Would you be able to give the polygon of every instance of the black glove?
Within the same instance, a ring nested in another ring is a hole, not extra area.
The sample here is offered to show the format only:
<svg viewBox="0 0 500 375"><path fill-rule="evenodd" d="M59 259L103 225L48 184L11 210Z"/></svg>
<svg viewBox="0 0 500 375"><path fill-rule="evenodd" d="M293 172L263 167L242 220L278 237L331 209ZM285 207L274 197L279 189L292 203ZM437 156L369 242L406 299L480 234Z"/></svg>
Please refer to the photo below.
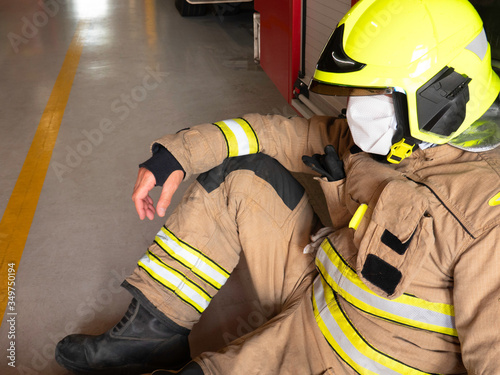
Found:
<svg viewBox="0 0 500 375"><path fill-rule="evenodd" d="M337 153L335 149L332 145L327 145L325 148L325 154L315 154L312 156L302 156L302 161L313 170L319 173L330 181L337 181L345 178L345 174L344 170L343 163L339 158Z"/></svg>
<svg viewBox="0 0 500 375"><path fill-rule="evenodd" d="M143 167L149 170L154 174L156 181L156 186L162 186L172 172L176 170L181 170L185 173L184 169L179 163L175 157L163 146L157 143L155 143L152 148L153 156L145 162L140 164L139 167Z"/></svg>

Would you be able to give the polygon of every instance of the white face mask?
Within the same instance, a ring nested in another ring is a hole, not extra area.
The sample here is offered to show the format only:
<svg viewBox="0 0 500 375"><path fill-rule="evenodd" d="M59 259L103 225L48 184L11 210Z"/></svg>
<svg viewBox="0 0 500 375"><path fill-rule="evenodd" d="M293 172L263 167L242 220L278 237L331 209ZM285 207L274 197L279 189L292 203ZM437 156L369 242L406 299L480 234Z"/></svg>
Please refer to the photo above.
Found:
<svg viewBox="0 0 500 375"><path fill-rule="evenodd" d="M392 97L384 95L374 95L372 96L351 96L348 101L346 114L349 127L355 144L365 152L382 155L387 155L392 145L392 139L396 131L397 124Z"/></svg>

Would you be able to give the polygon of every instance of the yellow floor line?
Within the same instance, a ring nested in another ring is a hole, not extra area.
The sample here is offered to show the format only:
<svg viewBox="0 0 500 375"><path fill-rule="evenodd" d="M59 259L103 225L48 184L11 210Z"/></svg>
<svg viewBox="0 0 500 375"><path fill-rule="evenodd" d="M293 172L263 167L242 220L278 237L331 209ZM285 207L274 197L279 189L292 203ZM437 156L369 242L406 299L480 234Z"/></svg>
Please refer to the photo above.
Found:
<svg viewBox="0 0 500 375"><path fill-rule="evenodd" d="M83 46L82 32L83 24L79 23L67 52L62 66L42 116L33 140L1 221L0 228L0 308L3 318L8 300L8 276L14 274L8 264L15 264L14 269L17 271L30 229L44 182L67 103L79 62ZM13 306L12 302L9 306L9 312Z"/></svg>

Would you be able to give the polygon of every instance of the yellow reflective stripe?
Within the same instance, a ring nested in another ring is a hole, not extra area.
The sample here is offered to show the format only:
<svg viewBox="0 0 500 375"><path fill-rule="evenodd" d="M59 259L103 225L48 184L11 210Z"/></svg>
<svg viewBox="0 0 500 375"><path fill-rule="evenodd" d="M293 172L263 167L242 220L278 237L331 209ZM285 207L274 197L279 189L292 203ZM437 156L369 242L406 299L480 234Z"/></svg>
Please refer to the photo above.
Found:
<svg viewBox="0 0 500 375"><path fill-rule="evenodd" d="M500 205L500 193L499 193L494 196L494 197L490 199L489 204L490 206L494 207Z"/></svg>
<svg viewBox="0 0 500 375"><path fill-rule="evenodd" d="M247 121L241 118L236 118L217 122L213 124L220 129L224 136L226 141L228 152L228 157L232 157L258 153L260 148L256 133Z"/></svg>
<svg viewBox="0 0 500 375"><path fill-rule="evenodd" d="M226 157L231 157L238 156L238 144L236 136L234 134L226 124L222 121L214 123L214 125L215 125L220 129L223 134L225 138L228 152L228 156Z"/></svg>
<svg viewBox="0 0 500 375"><path fill-rule="evenodd" d="M328 257L339 270L343 270L343 276L356 283L356 285L373 295L385 301L392 302L398 302L432 311L450 316L454 316L454 307L455 306L443 303L435 303L423 300L408 294L404 294L400 297L393 300L386 299L379 296L368 288L361 280L357 274L335 249L327 238L321 245L322 250L327 253Z"/></svg>
<svg viewBox="0 0 500 375"><path fill-rule="evenodd" d="M205 290L190 280L183 274L165 264L153 254L149 251L139 260L138 265L143 269L154 279L178 296L178 297L201 313L206 309L212 298Z"/></svg>
<svg viewBox="0 0 500 375"><path fill-rule="evenodd" d="M156 243L168 254L173 258L188 268L201 279L205 281L217 289L220 289L226 282L230 274L216 263L196 249L177 238L171 231L164 227L158 232L158 233L155 239Z"/></svg>
<svg viewBox="0 0 500 375"><path fill-rule="evenodd" d="M316 278L313 287L313 308L317 323L321 331L332 348L353 370L362 375L397 375L401 374L416 375L421 375L428 374L405 364L375 348L364 339L352 324L341 307L337 300L337 296L324 280L321 276Z"/></svg>
<svg viewBox="0 0 500 375"><path fill-rule="evenodd" d="M167 227L162 227L162 232L168 236L180 247L189 252L193 254L217 272L226 279L230 276L230 273L217 263L204 254L198 249L188 244L180 239L171 231Z"/></svg>
<svg viewBox="0 0 500 375"><path fill-rule="evenodd" d="M453 336L457 336L454 318L454 309L453 305L429 302L413 296L405 294L393 300L389 300L378 295L370 290L362 281L354 271L334 248L327 238L322 244L316 258L317 267L332 289L354 306L361 310L380 318L416 328Z"/></svg>

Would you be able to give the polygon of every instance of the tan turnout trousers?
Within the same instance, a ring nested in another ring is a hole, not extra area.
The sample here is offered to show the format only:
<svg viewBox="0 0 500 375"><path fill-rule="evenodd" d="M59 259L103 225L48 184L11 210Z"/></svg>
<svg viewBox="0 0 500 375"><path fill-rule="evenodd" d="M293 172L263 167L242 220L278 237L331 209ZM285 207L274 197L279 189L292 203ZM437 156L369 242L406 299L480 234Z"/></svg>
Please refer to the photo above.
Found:
<svg viewBox="0 0 500 375"><path fill-rule="evenodd" d="M263 154L229 159L220 166L200 176L187 192L182 202L169 218L135 271L126 281L129 290L137 297L138 291L174 322L189 329L199 320L201 314L239 261L241 251L244 251L249 271L260 305L272 310L276 317L246 337L237 340L220 353L205 353L197 359L206 374L299 374L323 374L327 368L320 356L322 352L332 360L331 350L318 328L314 319L311 302L311 285L315 275L314 254L304 254L303 249L307 245L316 220L304 189L278 162Z"/></svg>

